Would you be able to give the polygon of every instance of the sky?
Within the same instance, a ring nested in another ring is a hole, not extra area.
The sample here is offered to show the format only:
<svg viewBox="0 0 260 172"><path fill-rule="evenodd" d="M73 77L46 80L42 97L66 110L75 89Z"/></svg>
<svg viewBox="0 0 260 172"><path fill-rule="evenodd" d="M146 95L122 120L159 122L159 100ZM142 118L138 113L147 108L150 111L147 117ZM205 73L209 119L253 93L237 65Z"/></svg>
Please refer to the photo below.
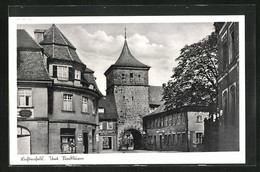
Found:
<svg viewBox="0 0 260 172"><path fill-rule="evenodd" d="M149 24L135 23L127 24L124 23L120 24L55 24L60 30L70 41L76 48L76 51L80 58L87 67L95 71L96 81L101 92L105 95L106 85L106 79L104 73L112 64L114 64L119 57L123 47L124 41L125 27L127 38L128 46L133 56L141 62L151 67L149 71L149 85L160 86L164 83L167 83L171 78L172 73L173 75L172 69L177 66L178 61L174 60L180 55L180 51L185 45L189 45L198 42L214 31L213 23L155 23ZM25 29L34 39L34 29L48 29L51 27L52 23L50 24L21 24L17 25L17 29Z"/></svg>

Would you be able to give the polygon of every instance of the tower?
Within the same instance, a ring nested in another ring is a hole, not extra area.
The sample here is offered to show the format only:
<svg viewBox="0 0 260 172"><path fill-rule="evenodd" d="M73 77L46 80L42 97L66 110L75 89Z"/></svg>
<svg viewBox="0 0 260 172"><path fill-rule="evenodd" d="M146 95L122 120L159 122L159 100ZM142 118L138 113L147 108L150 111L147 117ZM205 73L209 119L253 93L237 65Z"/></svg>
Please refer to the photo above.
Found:
<svg viewBox="0 0 260 172"><path fill-rule="evenodd" d="M148 72L150 67L142 63L135 58L131 53L128 47L126 33L125 34L125 39L122 51L117 61L106 70L105 74L107 81L107 85L106 92L107 96L113 96L115 100L116 108L118 116L117 121L117 130L118 148L123 150L126 145L127 147L132 145L133 148L137 149L141 147L141 141L143 128L142 125L142 117L149 113L149 97ZM127 144L129 142L128 138L132 138L131 145Z"/></svg>

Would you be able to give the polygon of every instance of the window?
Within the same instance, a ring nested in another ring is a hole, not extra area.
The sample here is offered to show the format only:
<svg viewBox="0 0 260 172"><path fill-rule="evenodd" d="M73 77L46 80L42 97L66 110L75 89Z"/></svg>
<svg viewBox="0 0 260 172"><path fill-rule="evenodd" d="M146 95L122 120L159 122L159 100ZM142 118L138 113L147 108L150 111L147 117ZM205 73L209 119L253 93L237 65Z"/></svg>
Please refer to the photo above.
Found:
<svg viewBox="0 0 260 172"><path fill-rule="evenodd" d="M105 111L104 107L99 107L98 109L98 113L104 113L104 109Z"/></svg>
<svg viewBox="0 0 260 172"><path fill-rule="evenodd" d="M89 84L89 89L93 89L92 90L94 89L94 85L93 84Z"/></svg>
<svg viewBox="0 0 260 172"><path fill-rule="evenodd" d="M181 123L181 114L177 114L177 125Z"/></svg>
<svg viewBox="0 0 260 172"><path fill-rule="evenodd" d="M182 139L181 143L186 143L186 133L182 133Z"/></svg>
<svg viewBox="0 0 260 172"><path fill-rule="evenodd" d="M76 153L75 134L75 129L71 128L61 128L60 131L61 148L61 153Z"/></svg>
<svg viewBox="0 0 260 172"><path fill-rule="evenodd" d="M173 115L172 120L172 125L176 125L176 115L177 114Z"/></svg>
<svg viewBox="0 0 260 172"><path fill-rule="evenodd" d="M174 134L172 134L172 143L175 144L176 144L176 137L175 139L176 135Z"/></svg>
<svg viewBox="0 0 260 172"><path fill-rule="evenodd" d="M107 122L107 128L108 130L112 130L113 128L113 122Z"/></svg>
<svg viewBox="0 0 260 172"><path fill-rule="evenodd" d="M96 114L95 101L93 98L90 102L91 104L92 110L92 114Z"/></svg>
<svg viewBox="0 0 260 172"><path fill-rule="evenodd" d="M181 144L181 133L178 133L177 136L177 143L180 144Z"/></svg>
<svg viewBox="0 0 260 172"><path fill-rule="evenodd" d="M235 119L236 121L235 117L236 105L236 100L235 95L236 97L235 92L236 94L235 85L232 85L230 89L230 120L231 124L235 125L233 124L235 124Z"/></svg>
<svg viewBox="0 0 260 172"><path fill-rule="evenodd" d="M222 39L223 39L223 46L222 44L223 52L223 57L222 55L223 61L223 70L225 70L228 65L229 55L229 53L227 41L227 33L225 33Z"/></svg>
<svg viewBox="0 0 260 172"><path fill-rule="evenodd" d="M82 112L88 112L88 98L83 96L82 99Z"/></svg>
<svg viewBox="0 0 260 172"><path fill-rule="evenodd" d="M121 78L122 78L123 81L125 79L124 75L125 76L123 73Z"/></svg>
<svg viewBox="0 0 260 172"><path fill-rule="evenodd" d="M202 143L202 138L203 134L201 133L196 133L196 143Z"/></svg>
<svg viewBox="0 0 260 172"><path fill-rule="evenodd" d="M151 123L151 128L154 128L154 122L156 121L152 120Z"/></svg>
<svg viewBox="0 0 260 172"><path fill-rule="evenodd" d="M180 116L182 116L182 124L185 124L185 114L184 113Z"/></svg>
<svg viewBox="0 0 260 172"><path fill-rule="evenodd" d="M203 116L199 115L197 117L197 122L200 123L202 122L202 117Z"/></svg>
<svg viewBox="0 0 260 172"><path fill-rule="evenodd" d="M81 78L81 72L79 70L75 70L75 79L80 80Z"/></svg>
<svg viewBox="0 0 260 172"><path fill-rule="evenodd" d="M103 130L103 123L101 122L99 122L99 130Z"/></svg>
<svg viewBox="0 0 260 172"><path fill-rule="evenodd" d="M130 78L133 78L133 73L130 73Z"/></svg>
<svg viewBox="0 0 260 172"><path fill-rule="evenodd" d="M222 98L222 105L223 111L224 121L224 125L227 125L228 119L228 113L227 115L228 108L228 104L227 91L224 91Z"/></svg>
<svg viewBox="0 0 260 172"><path fill-rule="evenodd" d="M68 80L68 67L66 66L58 66L57 70L58 68L58 76L57 74L58 79L63 80Z"/></svg>
<svg viewBox="0 0 260 172"><path fill-rule="evenodd" d="M19 103L19 107L31 107L32 105L32 90L29 88L20 88L18 89Z"/></svg>
<svg viewBox="0 0 260 172"><path fill-rule="evenodd" d="M72 110L72 99L73 95L69 94L64 94L63 97L63 110L73 111Z"/></svg>

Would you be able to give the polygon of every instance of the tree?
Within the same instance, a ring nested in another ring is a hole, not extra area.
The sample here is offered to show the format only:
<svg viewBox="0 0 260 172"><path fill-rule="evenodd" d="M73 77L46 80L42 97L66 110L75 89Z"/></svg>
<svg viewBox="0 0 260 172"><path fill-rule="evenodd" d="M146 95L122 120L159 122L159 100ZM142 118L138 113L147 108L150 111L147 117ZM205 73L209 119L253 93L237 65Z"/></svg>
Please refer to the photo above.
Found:
<svg viewBox="0 0 260 172"><path fill-rule="evenodd" d="M172 81L171 79L164 88L163 99L165 100L166 110L169 110L183 106L209 106L216 105L217 101L217 87L218 89L217 80L218 74L217 67L218 63L217 54L217 35L214 31L213 33L197 43L188 46L188 45L181 49L180 56L175 60L179 62L178 63L177 67L173 69Z"/></svg>

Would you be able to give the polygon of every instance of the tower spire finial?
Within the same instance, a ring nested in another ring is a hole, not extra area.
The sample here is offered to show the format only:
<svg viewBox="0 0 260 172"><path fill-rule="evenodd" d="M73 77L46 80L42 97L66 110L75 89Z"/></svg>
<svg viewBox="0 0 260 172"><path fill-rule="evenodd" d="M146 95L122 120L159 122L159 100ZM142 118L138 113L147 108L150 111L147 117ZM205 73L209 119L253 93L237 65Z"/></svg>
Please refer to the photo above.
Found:
<svg viewBox="0 0 260 172"><path fill-rule="evenodd" d="M125 41L126 39L126 26L125 28Z"/></svg>

